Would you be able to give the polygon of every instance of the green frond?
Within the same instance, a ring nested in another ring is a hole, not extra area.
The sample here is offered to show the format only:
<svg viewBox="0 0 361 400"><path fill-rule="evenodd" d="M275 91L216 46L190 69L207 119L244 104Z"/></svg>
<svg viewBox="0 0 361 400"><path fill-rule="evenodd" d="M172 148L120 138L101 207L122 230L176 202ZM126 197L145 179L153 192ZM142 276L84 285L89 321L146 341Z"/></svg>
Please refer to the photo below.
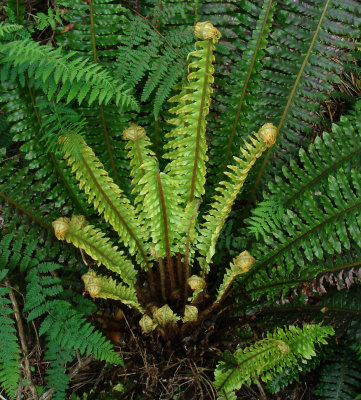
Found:
<svg viewBox="0 0 361 400"><path fill-rule="evenodd" d="M266 200L259 203L251 212L253 215L244 221L248 224L248 231L253 234L256 238L258 240L260 236L264 237L272 233L275 229L280 228L280 225L284 211L283 204L274 200Z"/></svg>
<svg viewBox="0 0 361 400"><path fill-rule="evenodd" d="M320 377L316 389L314 393L319 400L354 400L361 390L361 361L353 354L352 349L344 348L345 349L340 349L330 358L328 358L326 363L320 371Z"/></svg>
<svg viewBox="0 0 361 400"><path fill-rule="evenodd" d="M79 0L60 0L57 4L68 11L63 17L66 23L76 25L64 33L64 29L59 29L57 33L56 40L62 47L75 51L85 56L93 58L102 63L103 62L109 65L116 60L117 48L121 40L121 36L125 34L124 29L126 25L129 12L123 5L114 3L109 0L93 0L86 2Z"/></svg>
<svg viewBox="0 0 361 400"><path fill-rule="evenodd" d="M0 347L0 387L4 390L6 395L11 399L15 399L20 376L20 350L17 337L17 332L15 327L15 323L11 315L13 311L11 307L11 302L8 298L9 290L7 287L0 287L0 340L2 345ZM6 264L0 263L2 267L0 270L0 284L7 275L8 270L3 268Z"/></svg>
<svg viewBox="0 0 361 400"><path fill-rule="evenodd" d="M220 182L220 186L215 190L219 193L214 197L215 201L210 205L211 209L204 216L205 221L201 226L199 230L198 241L197 247L202 257L199 260L204 274L207 274L209 270L209 265L215 252L216 243L221 231L235 201L237 196L241 190L250 170L256 161L262 154L262 153L274 143L275 129L271 124L266 124L258 132L249 138L250 143L246 141L244 146L240 150L243 155L243 159L234 156L237 165L229 166L230 171L224 172L230 180ZM263 135L266 132L272 136L268 137Z"/></svg>
<svg viewBox="0 0 361 400"><path fill-rule="evenodd" d="M263 381L267 382L282 369L286 367L295 365L299 359L309 360L316 355L315 350L315 344L327 344L326 338L334 333L333 329L329 327L323 327L319 325L304 325L302 329L295 326L289 326L287 330L279 328L273 333L267 333L265 339L261 340L250 346L236 351L229 360L220 362L215 371L215 384L221 399L235 400L236 398L234 391L238 389L245 383L250 384L256 377L260 377Z"/></svg>
<svg viewBox="0 0 361 400"><path fill-rule="evenodd" d="M255 5L247 1L243 1L238 10L232 10L232 16L242 23L246 24L251 36L248 39L246 48L239 49L236 47L241 47L241 43L234 43L235 49L230 50L237 54L234 62L228 61L231 70L226 72L228 76L221 77L225 80L224 85L224 93L217 93L217 114L219 118L216 123L212 137L212 145L210 151L210 175L219 177L232 161L234 156L238 154L239 144L247 136L249 131L258 128L248 117L259 100L258 94L261 90L262 66L274 13L275 5L273 0L258 1ZM247 11L251 14L246 22L241 10ZM236 38L240 40L239 34ZM256 13L252 9L257 9Z"/></svg>
<svg viewBox="0 0 361 400"><path fill-rule="evenodd" d="M169 110L175 117L167 122L177 126L165 136L170 139L165 148L168 152L163 156L171 160L165 170L181 189L180 195L185 206L195 198L201 198L204 192L206 168L205 164L208 159L206 154L207 148L205 135L206 125L206 117L209 112L211 98L214 69L212 65L214 61L213 52L215 48L211 39L196 42L196 50L190 53L188 57L196 57L197 61L192 61L189 65L188 83L183 85L181 93L171 98L169 102L177 102L178 105Z"/></svg>
<svg viewBox="0 0 361 400"><path fill-rule="evenodd" d="M137 309L141 312L144 312L138 301L135 289L132 287L126 286L116 282L114 279L96 274L93 270L89 270L88 273L82 276L86 289L92 297L118 300L125 304L133 307Z"/></svg>
<svg viewBox="0 0 361 400"><path fill-rule="evenodd" d="M249 121L257 121L260 114L270 119L277 125L279 132L277 142L273 149L268 151L250 191L253 195L248 198L247 209L252 203L260 182L263 182L263 177L269 181L273 180L275 175L279 175L285 163L294 157L299 150L300 145L311 141L313 127L322 121L322 113L320 107L334 90L334 85L340 82L342 63L348 59L350 49L354 48L353 37L357 37L361 20L358 7L354 2L347 3L347 8L342 0L326 0L322 1L312 0L307 3L296 3L291 0L284 0L278 7L273 32L270 38L262 73L261 89L256 98L261 99L249 115Z"/></svg>
<svg viewBox="0 0 361 400"><path fill-rule="evenodd" d="M78 350L81 355L93 353L95 358L118 364L122 362L118 354L114 352L111 345L84 317L83 313L79 311L67 300L62 298L64 291L63 283L61 278L52 275L53 272L62 267L58 264L43 262L33 267L28 271L27 278L28 283L27 288L24 311L28 311L28 322L40 317L44 317L39 330L39 336L45 335L51 342L55 342L75 356L75 351Z"/></svg>
<svg viewBox="0 0 361 400"><path fill-rule="evenodd" d="M97 261L99 265L102 264L108 269L118 274L122 280L130 286L134 288L137 273L131 261L124 256L124 252L121 251L109 241L109 238L105 237L105 233L91 225L84 222L77 223L77 219L81 218L81 216L73 216L70 221L66 221L66 219L62 218L53 222L53 227L59 240L64 240L83 250L92 258ZM65 235L57 235L57 224L64 226L65 224L67 230Z"/></svg>
<svg viewBox="0 0 361 400"><path fill-rule="evenodd" d="M18 31L23 29L24 28L22 25L5 23L1 23L0 26L0 38L5 38L6 40L7 35Z"/></svg>
<svg viewBox="0 0 361 400"><path fill-rule="evenodd" d="M64 400L66 397L66 392L68 388L70 383L70 379L66 372L66 364L72 361L73 357L70 352L58 343L53 341L49 341L45 355L45 359L49 361L50 364L46 374L46 379L48 387L53 390L52 398L55 400Z"/></svg>
<svg viewBox="0 0 361 400"><path fill-rule="evenodd" d="M286 206L292 205L296 199L302 200L302 195L310 191L319 192L330 174L334 174L337 169L342 168L346 169L357 160L361 152L361 146L359 138L361 131L361 103L357 102L355 108L349 115L342 116L340 121L336 124L332 124L332 133L324 132L322 137L317 136L313 144L310 145L307 150L303 149L299 149L299 164L294 160L290 161L289 166L282 167L282 175L276 177L274 182L270 181L268 185L271 195Z"/></svg>
<svg viewBox="0 0 361 400"><path fill-rule="evenodd" d="M63 106L58 108L41 96L37 96L33 89L28 85L23 89L9 83L3 85L0 100L6 113L10 133L14 142L18 142L22 154L16 161L8 162L1 169L4 173L4 179L1 178L1 190L5 195L26 208L33 209L35 214L50 214L56 208L66 207L70 199L79 213L88 214L76 186L76 182L72 177L64 162L54 152L46 150L45 144L41 139L51 141L53 135L52 126L62 130L64 118L61 114L69 115L68 107ZM45 197L54 207L44 206ZM72 114L72 121L79 121L79 116ZM26 161L26 167L21 166L22 156ZM14 177L11 183L7 178L10 174ZM21 196L27 190L28 197ZM30 191L25 189L31 185ZM20 179L23 183L17 185ZM50 221L56 218L50 216Z"/></svg>
<svg viewBox="0 0 361 400"><path fill-rule="evenodd" d="M133 176L132 184L133 188L132 194L136 194L135 203L137 206L137 212L145 230L152 239L152 244L158 257L163 258L170 252L173 243L177 242L178 234L175 228L180 214L179 201L175 192L175 187L166 173L160 172L158 162L153 152L148 148L150 144L149 138L145 134L144 128L133 125L124 132L124 136L129 140L126 146L129 151L128 155L132 169L131 173ZM132 129L138 129L143 132L142 137L133 139L125 135Z"/></svg>
<svg viewBox="0 0 361 400"><path fill-rule="evenodd" d="M85 58L79 56L74 52L69 52L65 54L61 48L54 49L50 46L43 46L29 39L24 39L0 44L0 54L2 55L0 77L3 82L7 80L11 70L11 76L16 73L23 84L25 83L25 70L28 77L51 99L57 91L57 102L66 97L66 104L75 98L80 105L86 97L87 104L92 104L96 99L99 104L108 104L111 100L123 108L137 109L137 104L120 83L111 76L107 70Z"/></svg>
<svg viewBox="0 0 361 400"><path fill-rule="evenodd" d="M314 278L333 269L338 270L352 267L353 262L344 257L334 258L335 254L347 253L352 248L358 248L361 244L359 238L359 211L361 195L360 181L361 177L357 170L352 169L353 164L359 153L359 144L357 140L359 121L357 121L359 110L354 115L341 121L339 127L335 125L333 129L344 141L344 148L334 143L337 138L324 133L324 143L317 139L315 145L311 145L308 152L301 151L302 169L293 161L290 168L284 168L284 177L276 180L279 190L271 182L270 187L274 194L266 199L282 202L290 208L282 217L281 226L270 232L252 253L258 262L243 281L250 293L256 297L263 293L271 297L280 292L285 294L290 287ZM284 189L291 182L295 182L295 189ZM248 282L252 276L252 283Z"/></svg>
<svg viewBox="0 0 361 400"><path fill-rule="evenodd" d="M110 223L114 229L119 235L121 241L128 247L131 254L135 254L137 250L141 264L149 266L145 245L143 243L144 233L137 223L137 219L135 210L121 190L108 175L102 165L93 152L79 135L73 134L69 134L61 137L61 147L64 154L64 157L72 168L72 172L76 173L76 177L79 182L79 187L84 189L85 193L88 195L89 201L93 203L94 207L99 213L104 215L106 221Z"/></svg>

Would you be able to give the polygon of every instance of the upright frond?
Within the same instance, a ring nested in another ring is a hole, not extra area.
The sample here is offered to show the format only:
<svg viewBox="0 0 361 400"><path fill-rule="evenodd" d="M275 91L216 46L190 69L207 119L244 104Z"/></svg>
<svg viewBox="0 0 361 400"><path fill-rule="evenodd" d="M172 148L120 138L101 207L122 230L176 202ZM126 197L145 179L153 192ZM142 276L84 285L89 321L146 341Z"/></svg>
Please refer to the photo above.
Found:
<svg viewBox="0 0 361 400"><path fill-rule="evenodd" d="M173 97L168 101L180 103L169 111L177 116L168 121L177 127L170 132L166 136L171 139L165 147L169 151L164 157L171 160L165 170L181 189L180 195L184 204L192 201L196 198L201 198L204 193L204 189L206 170L205 164L208 159L206 154L207 148L205 135L206 125L206 117L209 111L214 69L212 65L214 59L213 52L215 48L213 43L217 42L220 35L210 22L196 24L195 31L196 36L204 40L196 42L196 50L189 54L189 57L195 57L199 60L191 62L187 68L191 71L188 76L188 83L183 86L181 93ZM202 29L208 30L204 36Z"/></svg>

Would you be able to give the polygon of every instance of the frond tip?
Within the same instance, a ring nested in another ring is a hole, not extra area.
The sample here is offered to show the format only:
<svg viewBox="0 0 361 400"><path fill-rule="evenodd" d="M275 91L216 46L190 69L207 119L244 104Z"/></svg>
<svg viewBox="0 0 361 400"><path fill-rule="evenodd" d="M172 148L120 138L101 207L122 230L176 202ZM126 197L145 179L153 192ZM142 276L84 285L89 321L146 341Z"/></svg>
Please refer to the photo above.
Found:
<svg viewBox="0 0 361 400"><path fill-rule="evenodd" d="M194 28L194 35L198 38L202 40L206 40L211 39L213 40L213 43L217 43L220 39L221 35L218 29L214 27L212 23L210 21L207 21L203 22L197 22Z"/></svg>

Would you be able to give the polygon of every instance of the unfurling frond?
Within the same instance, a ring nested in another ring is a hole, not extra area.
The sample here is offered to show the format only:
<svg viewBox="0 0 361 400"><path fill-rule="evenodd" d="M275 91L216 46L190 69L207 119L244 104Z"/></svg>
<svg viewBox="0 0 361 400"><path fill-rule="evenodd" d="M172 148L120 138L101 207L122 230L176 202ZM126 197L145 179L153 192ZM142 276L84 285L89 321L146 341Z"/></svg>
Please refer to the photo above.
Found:
<svg viewBox="0 0 361 400"><path fill-rule="evenodd" d="M255 259L250 255L248 251L243 251L238 257L234 259L230 266L230 268L226 269L226 273L225 273L222 284L220 285L215 303L220 302L228 290L231 286L236 277L241 274L248 272L255 262Z"/></svg>
<svg viewBox="0 0 361 400"><path fill-rule="evenodd" d="M237 400L234 391L240 388L245 383L250 384L255 378L259 377L266 382L285 367L295 365L301 359L309 359L315 356L315 344L326 344L326 338L334 333L333 329L329 327L323 327L319 325L304 325L302 329L295 326L289 326L287 330L279 328L273 333L267 333L265 338L248 347L238 350L227 360L219 363L215 372L215 385L219 393L220 399L233 400Z"/></svg>
<svg viewBox="0 0 361 400"><path fill-rule="evenodd" d="M195 35L205 29L210 36L196 43L196 50L190 53L188 57L195 57L199 60L191 62L187 68L191 71L188 75L188 83L183 85L181 93L173 97L168 101L179 103L169 111L173 114L177 114L175 118L168 121L177 127L166 135L171 140L165 147L169 152L164 156L171 160L166 169L169 174L176 182L180 190L180 195L184 204L192 201L196 198L201 198L204 193L207 155L206 154L207 148L205 135L206 127L206 118L210 107L214 69L212 65L214 61L213 52L215 48L213 44L218 41L220 35L217 29L209 22L196 24Z"/></svg>
<svg viewBox="0 0 361 400"><path fill-rule="evenodd" d="M220 182L220 186L216 190L220 193L214 197L216 201L211 204L211 209L204 217L205 221L201 227L198 239L198 247L202 256L200 262L204 274L208 273L209 269L209 265L215 252L215 248L219 235L235 201L237 196L241 190L250 170L257 160L267 148L271 147L275 142L277 130L272 124L268 123L261 127L258 133L250 137L250 143L246 141L244 147L240 149L243 155L243 159L234 156L237 165L228 166L231 171L224 172L231 179Z"/></svg>
<svg viewBox="0 0 361 400"><path fill-rule="evenodd" d="M106 238L104 233L97 229L93 226L85 223L84 217L73 215L71 220L64 218L60 218L52 223L56 237L60 240L64 240L83 250L92 258L105 266L109 270L117 273L125 283L131 286L135 284L136 271L131 261L126 258L123 253Z"/></svg>
<svg viewBox="0 0 361 400"><path fill-rule="evenodd" d="M93 270L89 270L88 273L84 274L82 278L84 282L85 288L91 296L91 297L95 298L112 299L120 301L125 304L133 307L137 309L141 312L144 312L138 301L134 287L126 286L116 282L115 280L110 277L101 276L96 274Z"/></svg>

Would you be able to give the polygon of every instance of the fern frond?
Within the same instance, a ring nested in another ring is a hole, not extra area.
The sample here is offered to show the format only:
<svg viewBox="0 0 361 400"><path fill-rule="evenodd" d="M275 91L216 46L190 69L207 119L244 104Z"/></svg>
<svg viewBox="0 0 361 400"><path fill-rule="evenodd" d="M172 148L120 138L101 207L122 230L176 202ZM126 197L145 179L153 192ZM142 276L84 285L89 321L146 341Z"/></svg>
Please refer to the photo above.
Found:
<svg viewBox="0 0 361 400"><path fill-rule="evenodd" d="M122 242L128 247L131 254L135 254L137 248L140 254L141 263L145 264L149 267L145 244L143 244L144 233L137 224L137 219L134 207L130 203L121 190L108 175L99 161L93 152L79 135L71 134L61 137L61 147L68 165L72 166L72 172L76 172L76 178L78 179L80 188L84 188L85 193L88 195L89 202L93 202L94 207L99 213L104 215L106 221L109 222L118 234Z"/></svg>
<svg viewBox="0 0 361 400"><path fill-rule="evenodd" d="M214 59L213 52L215 48L213 42L218 41L219 32L214 28L215 41L211 38L196 42L196 50L188 55L192 57L198 57L197 61L191 62L188 67L191 71L188 76L188 84L184 85L180 94L173 97L168 101L180 103L169 111L177 116L167 122L178 126L166 135L170 140L165 147L169 151L164 157L171 160L165 170L181 189L180 195L184 204L192 201L196 198L201 198L204 193L204 189L206 169L205 163L208 159L206 154L207 148L205 135L206 125L206 117L209 112L210 98L212 91L213 76L214 70L212 63Z"/></svg>
<svg viewBox="0 0 361 400"><path fill-rule="evenodd" d="M49 341L45 354L44 358L50 362L49 368L47 370L46 379L48 387L53 390L52 398L55 400L64 400L66 397L66 392L69 386L70 379L66 372L66 363L72 362L73 356L65 348L58 343L53 341Z"/></svg>
<svg viewBox="0 0 361 400"><path fill-rule="evenodd" d="M64 54L61 48L54 49L50 46L43 46L29 39L24 39L1 44L0 49L2 56L1 80L6 81L11 70L11 74L18 74L21 81L25 82L24 75L26 70L28 77L34 79L40 89L50 98L57 92L56 100L58 101L66 96L66 104L76 98L80 105L86 97L87 101L91 105L96 99L99 104L107 104L112 100L118 105L124 108L137 109L137 105L133 97L123 90L123 86L110 75L108 71L84 58L77 56L75 52ZM60 81L62 85L59 89Z"/></svg>
<svg viewBox="0 0 361 400"><path fill-rule="evenodd" d="M150 141L145 134L145 129L133 124L124 133L124 137L129 140L126 147L129 151L128 156L131 160L132 172L133 178L132 183L133 189L132 193L136 194L135 203L137 206L137 211L144 226L144 230L150 234L155 251L160 258L170 255L171 248L178 238L178 234L175 228L177 224L180 212L178 205L179 201L175 192L175 187L166 173L160 172L158 162L153 152L149 150ZM132 132L139 130L141 137L132 137Z"/></svg>
<svg viewBox="0 0 361 400"><path fill-rule="evenodd" d="M131 261L124 256L124 252L120 251L117 247L112 244L102 231L87 223L83 220L82 216L73 216L72 219L61 218L53 222L53 227L56 235L59 240L64 240L83 250L92 258L97 261L99 265L102 264L108 269L118 274L125 283L134 288L137 273Z"/></svg>
<svg viewBox="0 0 361 400"><path fill-rule="evenodd" d="M13 311L10 305L11 301L6 297L9 293L9 289L6 287L0 287L0 339L1 343L0 350L0 387L2 387L9 398L15 399L17 389L20 378L20 350L16 333L15 322L10 316L13 312ZM7 269L0 269L0 284L7 275L8 271ZM4 267L7 263L0 263ZM1 261L5 261L2 258Z"/></svg>
<svg viewBox="0 0 361 400"><path fill-rule="evenodd" d="M215 196L215 202L211 204L211 209L204 216L205 222L201 225L198 237L198 242L197 246L202 257L199 260L204 274L207 274L209 270L209 265L215 252L216 243L226 220L237 197L245 181L250 170L256 161L266 149L273 145L276 133L276 129L270 124L266 124L253 136L249 136L250 143L246 141L245 146L240 148L244 158L233 157L238 165L229 167L230 171L224 173L229 177L229 181L222 181L216 191L221 194Z"/></svg>
<svg viewBox="0 0 361 400"><path fill-rule="evenodd" d="M268 37L272 23L275 5L273 0L259 2L254 6L249 2L244 2L239 8L245 10L255 8L259 8L259 14L251 15L250 20L246 22L250 27L251 36L247 42L247 46L231 65L231 69L228 73L229 77L223 78L231 81L225 84L226 88L225 93L218 97L222 103L223 111L219 112L219 122L217 121L212 141L215 145L211 147L210 154L210 162L212 166L210 170L210 175L222 173L226 170L227 165L231 163L234 155L237 155L238 149L238 143L244 139L249 131L258 127L250 123L248 116L256 103L259 99L257 94L260 90L262 60L265 54L265 49L268 42ZM235 10L232 14L244 23L241 12L240 14Z"/></svg>
<svg viewBox="0 0 361 400"><path fill-rule="evenodd" d="M266 200L259 203L256 208L250 212L254 215L244 222L248 222L248 231L255 235L257 241L260 235L264 237L268 234L272 233L276 228L280 228L281 219L284 212L283 204L273 200Z"/></svg>
<svg viewBox="0 0 361 400"><path fill-rule="evenodd" d="M122 362L118 354L114 352L110 343L92 326L85 319L81 312L77 311L69 301L61 299L61 295L64 290L61 279L50 274L62 266L52 263L45 262L37 265L30 270L27 275L28 283L24 311L29 311L28 317L28 321L41 317L45 317L42 322L39 331L39 335L46 335L49 340L57 342L59 346L63 347L75 355L75 350L79 350L82 355L93 353L95 358L118 364Z"/></svg>
<svg viewBox="0 0 361 400"><path fill-rule="evenodd" d="M290 205L297 199L302 199L302 195L310 191L315 192L319 192L329 175L333 174L337 169L342 168L346 169L356 161L360 155L361 151L361 145L358 138L361 132L361 103L357 102L355 108L349 115L343 116L337 124L332 124L332 133L324 132L322 137L316 136L314 143L309 146L307 150L300 149L299 154L300 165L292 159L288 165L282 168L282 176L276 177L274 183L270 180L268 187L272 195L279 201L286 205Z"/></svg>
<svg viewBox="0 0 361 400"><path fill-rule="evenodd" d="M321 261L326 255L340 254L342 249L349 250L352 242L360 248L359 223L361 202L360 173L353 169L347 169L339 168L334 174L328 176L328 184L322 185L322 191L314 193L308 191L304 193L299 201L294 202L293 210L288 210L282 220L282 226L266 238L266 242L255 250L254 255L258 261L243 282L247 283L248 291L257 286L264 286L268 284L272 287L280 279L296 281L307 269L315 271L313 277L323 270ZM317 272L312 268L314 264L322 267ZM253 283L248 283L252 275Z"/></svg>
<svg viewBox="0 0 361 400"><path fill-rule="evenodd" d="M6 35L16 32L23 29L24 28L22 25L5 23L1 23L0 26L0 38L5 38L6 40Z"/></svg>
<svg viewBox="0 0 361 400"><path fill-rule="evenodd" d="M248 199L247 208L251 205L263 176L272 181L274 176L279 174L285 162L289 160L298 152L301 140L309 141L314 124L320 122L322 113L316 111L319 107L329 96L333 89L333 84L338 83L342 66L337 60L347 60L349 50L353 48L352 39L361 23L358 7L353 2L349 3L346 9L342 0L326 0L321 3L315 0L306 3L295 3L291 0L284 0L279 7L278 18L274 21L280 25L275 28L270 40L262 74L262 88L258 98L262 98L249 117L250 120L257 121L260 114L265 115L277 124L279 135L276 145L268 151L251 190L252 195ZM288 14L287 18L282 17L284 11Z"/></svg>
<svg viewBox="0 0 361 400"><path fill-rule="evenodd" d="M134 307L140 311L140 313L144 311L140 305L137 298L135 290L133 287L126 286L116 282L115 280L110 277L101 276L96 274L93 270L89 270L88 273L82 276L85 286L85 288L93 298L95 297L99 298L110 299L118 300L127 305Z"/></svg>
<svg viewBox="0 0 361 400"><path fill-rule="evenodd" d="M359 394L361 389L361 363L353 353L351 349L344 348L343 351L336 351L336 354L327 360L327 362L320 371L320 377L316 389L314 393L319 400L354 400L357 394Z"/></svg>
<svg viewBox="0 0 361 400"><path fill-rule="evenodd" d="M279 328L273 333L267 333L265 338L244 349L237 350L232 356L232 364L222 361L218 365L215 371L215 385L219 393L221 399L235 400L236 398L234 391L240 388L243 383L250 384L254 378L259 377L266 382L285 367L295 365L299 359L310 359L316 355L315 350L315 344L327 344L326 338L334 333L333 329L329 327L323 327L319 325L304 325L302 329L295 326L290 326L284 330Z"/></svg>

